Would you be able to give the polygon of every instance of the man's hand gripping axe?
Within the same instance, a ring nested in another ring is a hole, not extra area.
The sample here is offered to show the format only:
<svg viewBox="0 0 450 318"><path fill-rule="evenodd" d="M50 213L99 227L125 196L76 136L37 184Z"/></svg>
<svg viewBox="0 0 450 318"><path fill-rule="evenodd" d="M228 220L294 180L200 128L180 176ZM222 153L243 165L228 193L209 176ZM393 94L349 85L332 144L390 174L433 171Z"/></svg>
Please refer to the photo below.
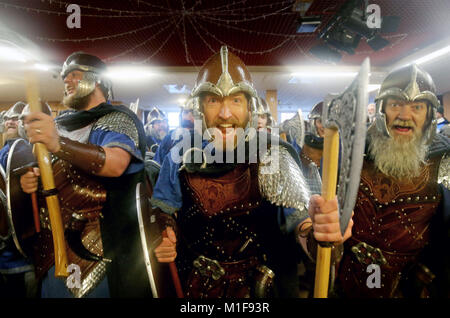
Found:
<svg viewBox="0 0 450 318"><path fill-rule="evenodd" d="M366 109L368 105L368 81L370 69L370 62L367 58L363 63L359 73L351 85L340 95L330 95L325 99L322 117L322 122L325 128L323 158L322 195L325 200L332 200L336 194L336 185L339 184L337 194L340 218L340 228L343 236L348 225L356 200L364 154L366 131ZM320 243L317 251L316 270L314 294L314 298L326 298L328 294L328 289L330 269L331 243ZM340 162L339 171L339 180L337 180L338 162Z"/></svg>

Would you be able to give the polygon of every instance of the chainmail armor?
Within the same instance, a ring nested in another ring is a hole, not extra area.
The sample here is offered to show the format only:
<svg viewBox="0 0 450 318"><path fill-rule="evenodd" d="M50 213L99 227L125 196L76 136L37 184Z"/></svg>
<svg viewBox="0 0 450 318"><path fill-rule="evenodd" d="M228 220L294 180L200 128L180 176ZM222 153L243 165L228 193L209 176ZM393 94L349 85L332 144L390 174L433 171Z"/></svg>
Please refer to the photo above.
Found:
<svg viewBox="0 0 450 318"><path fill-rule="evenodd" d="M115 111L100 118L94 125L93 130L98 129L115 132L129 136L133 141L136 147L139 148L139 140L138 131L133 121L130 117L125 114L121 112Z"/></svg>
<svg viewBox="0 0 450 318"><path fill-rule="evenodd" d="M258 174L259 187L262 196L274 205L297 209L296 215L302 217L309 215L307 210L310 194L303 175L299 167L288 151L285 147L273 146L261 157Z"/></svg>

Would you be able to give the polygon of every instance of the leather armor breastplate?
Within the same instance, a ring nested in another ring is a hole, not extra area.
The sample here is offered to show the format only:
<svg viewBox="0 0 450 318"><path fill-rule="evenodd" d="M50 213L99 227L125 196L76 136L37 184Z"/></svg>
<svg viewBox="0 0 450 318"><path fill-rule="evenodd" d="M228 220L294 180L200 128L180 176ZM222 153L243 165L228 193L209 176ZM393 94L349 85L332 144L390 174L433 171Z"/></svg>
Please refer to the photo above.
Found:
<svg viewBox="0 0 450 318"><path fill-rule="evenodd" d="M418 255L429 241L429 227L430 221L441 199L437 184L437 178L440 158L429 161L423 168L419 176L409 181L401 182L380 172L374 165L372 161L365 160L363 167L357 201L354 210L352 236L345 244L345 251L344 256L339 266L339 282L346 297L393 297L397 295L397 287L401 277L412 263L416 260ZM367 279L370 274L366 271L369 264L379 264L381 272L381 288L368 288Z"/></svg>
<svg viewBox="0 0 450 318"><path fill-rule="evenodd" d="M195 173L181 175L183 198L183 207L177 217L179 245L178 250L178 269L183 280L189 285L185 286L187 297L246 297L250 296L254 278L259 269L258 265L266 260L266 250L270 244L270 240L276 242L279 229L276 216L276 212L268 202L262 199L259 191L257 173L257 165L251 165L241 164L231 171L219 176L205 176ZM205 268L216 267L221 270L205 274ZM265 237L264 233L270 233L272 237Z"/></svg>
<svg viewBox="0 0 450 318"><path fill-rule="evenodd" d="M239 255L238 251L247 240L255 235L252 224L253 212L261 203L261 198L255 176L247 165L240 165L235 169L221 176L206 178L198 174L186 174L182 177L184 190L183 201L183 210L179 213L178 221L185 230L183 236L195 252L222 261L231 261L240 259L247 254Z"/></svg>

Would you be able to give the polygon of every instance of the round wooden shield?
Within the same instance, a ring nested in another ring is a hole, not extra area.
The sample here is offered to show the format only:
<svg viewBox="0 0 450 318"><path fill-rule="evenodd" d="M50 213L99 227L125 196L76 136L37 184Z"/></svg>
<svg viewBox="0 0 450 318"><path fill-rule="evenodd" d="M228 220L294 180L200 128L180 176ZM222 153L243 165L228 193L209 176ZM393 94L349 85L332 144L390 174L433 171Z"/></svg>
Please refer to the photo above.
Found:
<svg viewBox="0 0 450 318"><path fill-rule="evenodd" d="M22 139L17 139L12 145L8 155L6 174L6 190L7 212L9 225L12 237L18 251L26 257L32 256L31 241L36 233L33 216L31 198L30 194L23 192L20 183L20 176L27 172L28 168L33 166L36 160L32 152L32 146L26 141Z"/></svg>
<svg viewBox="0 0 450 318"><path fill-rule="evenodd" d="M176 298L176 292L172 279L169 266L168 264L158 262L154 253L154 249L159 245L162 240L162 229L160 224L156 221L158 211L157 209L153 209L149 201L152 193L152 190L149 182L147 180L146 184L141 183L137 183L136 190L137 210L141 242L144 254L145 262L152 293L154 298Z"/></svg>

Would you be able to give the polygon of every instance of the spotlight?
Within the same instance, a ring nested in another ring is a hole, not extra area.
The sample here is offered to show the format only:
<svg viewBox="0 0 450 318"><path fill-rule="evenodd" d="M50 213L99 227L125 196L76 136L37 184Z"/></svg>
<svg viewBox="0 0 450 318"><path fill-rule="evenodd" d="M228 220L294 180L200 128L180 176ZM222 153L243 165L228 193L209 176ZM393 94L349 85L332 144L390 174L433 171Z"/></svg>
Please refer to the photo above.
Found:
<svg viewBox="0 0 450 318"><path fill-rule="evenodd" d="M319 38L323 40L323 45L328 46L329 50L338 50L332 54L336 57L339 50L350 54L354 54L355 50L358 46L361 39L366 39L367 43L373 50L377 51L387 46L390 42L379 35L379 32L388 33L397 31L401 18L393 16L389 16L381 18L381 29L371 28L367 25L367 18L366 9L368 5L368 0L350 0L343 4L337 13L319 33ZM327 49L322 46L317 46L310 50L311 53L319 57L321 55L325 56L328 61L330 53L324 54Z"/></svg>

